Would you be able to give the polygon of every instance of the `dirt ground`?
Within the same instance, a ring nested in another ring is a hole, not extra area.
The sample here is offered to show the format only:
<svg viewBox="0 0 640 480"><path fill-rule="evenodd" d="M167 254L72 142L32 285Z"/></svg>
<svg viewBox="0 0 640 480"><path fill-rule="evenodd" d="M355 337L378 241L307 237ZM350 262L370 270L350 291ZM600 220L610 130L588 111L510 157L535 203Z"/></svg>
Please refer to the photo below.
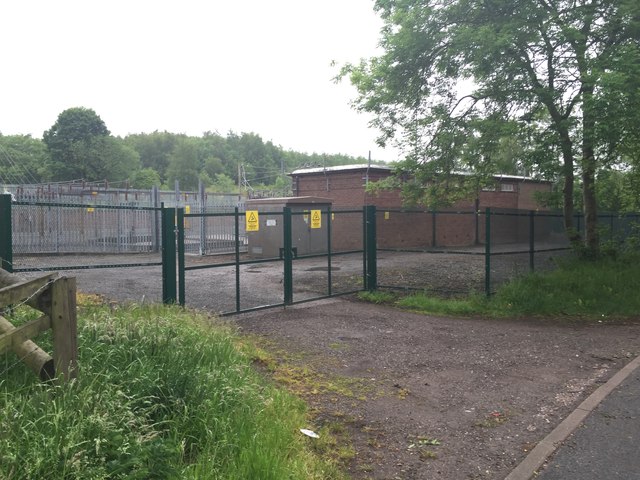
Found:
<svg viewBox="0 0 640 480"><path fill-rule="evenodd" d="M320 429L337 423L345 426L355 448L355 455L348 468L354 479L502 479L526 456L528 452L591 392L640 352L640 324L565 324L537 319L503 320L439 318L409 313L386 307L362 303L352 298L340 298L232 317L242 332L266 338L272 351L296 363L301 370L317 372L318 388L304 394L316 416L315 425L301 427Z"/></svg>

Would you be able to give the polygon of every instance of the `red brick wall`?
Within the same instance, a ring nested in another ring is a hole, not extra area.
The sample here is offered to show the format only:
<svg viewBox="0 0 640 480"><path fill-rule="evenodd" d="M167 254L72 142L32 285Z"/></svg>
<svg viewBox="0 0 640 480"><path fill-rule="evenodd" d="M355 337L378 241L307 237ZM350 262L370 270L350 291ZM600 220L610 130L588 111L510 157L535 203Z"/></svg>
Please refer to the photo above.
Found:
<svg viewBox="0 0 640 480"><path fill-rule="evenodd" d="M378 247L383 248L422 248L433 247L433 217L431 212L398 212L403 207L399 191L385 189L374 196L365 192L366 173L365 169L352 171L331 171L297 176L293 186L296 196L315 196L333 199L333 209L337 211L347 208L361 210L363 205L377 205L379 212L377 220L378 234ZM476 206L475 198L458 202L447 211L469 212L462 214L439 212L435 221L435 247L449 247L473 245L476 241L476 228L480 244L484 241L485 217L474 213ZM502 191L499 183L495 191L483 191L478 194L478 208L482 213L485 208L516 210L537 210L533 191L551 191L551 185L545 182L525 181L514 179L501 179L500 183L513 185L513 191ZM345 215L337 214L333 223L333 247L338 250L362 249L362 213ZM492 234L495 243L523 242L528 228L528 218L495 216L492 225ZM369 181L375 181L388 177L390 172L374 171L369 172ZM385 210L389 212L385 219Z"/></svg>

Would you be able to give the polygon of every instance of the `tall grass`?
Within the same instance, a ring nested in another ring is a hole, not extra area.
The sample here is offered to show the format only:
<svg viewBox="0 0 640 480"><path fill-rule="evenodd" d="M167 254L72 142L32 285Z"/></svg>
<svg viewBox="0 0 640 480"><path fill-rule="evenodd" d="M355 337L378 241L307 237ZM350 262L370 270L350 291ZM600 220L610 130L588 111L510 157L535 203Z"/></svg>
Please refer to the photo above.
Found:
<svg viewBox="0 0 640 480"><path fill-rule="evenodd" d="M190 479L306 479L343 478L335 465L314 455L307 444L310 439L299 434L299 428L308 426L304 402L269 384L251 368L248 358L235 347L232 331L205 318L187 313L177 308L147 306L119 308L90 307L79 318L79 380L61 386L41 384L21 366L10 367L0 378L0 478L5 479Z"/></svg>
<svg viewBox="0 0 640 480"><path fill-rule="evenodd" d="M513 312L525 315L533 314L542 315L565 315L587 317L617 316L624 317L640 316L640 255L628 254L618 258L603 258L596 261L575 259L563 264L558 268L548 273L535 273L515 280L501 287L487 307L498 313L506 313Z"/></svg>
<svg viewBox="0 0 640 480"><path fill-rule="evenodd" d="M640 256L636 254L628 254L618 258L604 258L596 261L575 259L562 264L556 269L550 272L530 274L514 280L500 287L494 296L488 299L482 295L471 295L465 298L443 299L426 294L414 295L398 299L396 305L416 311L434 314L455 315L488 315L498 317L532 315L557 316L568 316L586 318L633 317L637 319L640 315Z"/></svg>

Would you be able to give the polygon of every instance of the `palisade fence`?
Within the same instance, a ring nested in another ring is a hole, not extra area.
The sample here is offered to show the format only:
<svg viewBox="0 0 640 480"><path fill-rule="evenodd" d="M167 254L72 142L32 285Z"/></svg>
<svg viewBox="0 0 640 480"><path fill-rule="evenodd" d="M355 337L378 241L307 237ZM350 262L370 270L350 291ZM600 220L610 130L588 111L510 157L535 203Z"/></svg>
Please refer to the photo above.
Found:
<svg viewBox="0 0 640 480"><path fill-rule="evenodd" d="M179 207L194 204L213 207L218 206L234 207L244 202L244 196L236 194L214 194L206 192L202 184L197 191L181 191L178 183L174 191L160 190L156 187L149 189L113 188L107 181L97 182L72 181L66 182L42 185L3 185L2 191L6 194L11 194L14 200L31 203L53 203L83 205L97 205L143 207L159 207L163 203L168 207Z"/></svg>
<svg viewBox="0 0 640 480"><path fill-rule="evenodd" d="M23 271L31 267L42 268L43 257L57 256L58 260L51 264L51 258L45 260L50 263L44 267L70 267L70 261L88 266L104 262L107 255L122 254L136 254L140 257L159 255L162 246L160 212L163 204L157 207L93 204L87 205L67 204L48 202L37 202L15 201L12 205L12 248L14 255L14 269ZM185 246L186 253L201 255L220 253L231 253L235 251L235 229L233 217L201 217L197 221L189 220L185 222L186 237ZM233 213L236 207L221 205L202 205L194 202L183 207L186 211L206 214ZM246 232L240 232L241 248L246 250Z"/></svg>

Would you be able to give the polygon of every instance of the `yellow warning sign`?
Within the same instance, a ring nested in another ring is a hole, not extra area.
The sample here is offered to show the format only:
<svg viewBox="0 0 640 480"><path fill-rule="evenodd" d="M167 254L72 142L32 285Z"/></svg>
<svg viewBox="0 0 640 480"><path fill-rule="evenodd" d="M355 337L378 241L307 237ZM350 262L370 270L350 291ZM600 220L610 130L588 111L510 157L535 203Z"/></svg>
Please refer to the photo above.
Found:
<svg viewBox="0 0 640 480"><path fill-rule="evenodd" d="M87 212L92 213L96 210L92 207L88 207L87 210Z"/></svg>
<svg viewBox="0 0 640 480"><path fill-rule="evenodd" d="M259 231L259 215L258 211L246 211L246 232L255 231Z"/></svg>
<svg viewBox="0 0 640 480"><path fill-rule="evenodd" d="M387 211L385 211L384 214L384 218L385 220L389 220L390 216L390 213Z"/></svg>
<svg viewBox="0 0 640 480"><path fill-rule="evenodd" d="M312 229L316 229L321 228L321 211L319 210L311 210L311 227Z"/></svg>

